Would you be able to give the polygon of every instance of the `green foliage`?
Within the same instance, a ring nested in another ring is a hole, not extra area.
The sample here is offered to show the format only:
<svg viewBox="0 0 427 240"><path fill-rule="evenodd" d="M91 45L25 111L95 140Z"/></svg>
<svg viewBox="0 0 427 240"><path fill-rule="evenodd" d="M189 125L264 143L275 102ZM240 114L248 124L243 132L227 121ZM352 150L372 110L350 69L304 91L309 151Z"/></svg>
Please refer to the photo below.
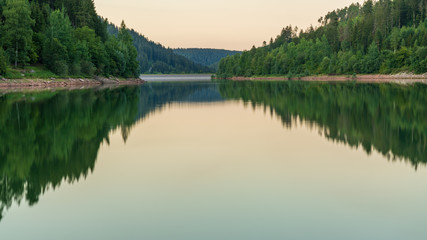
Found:
<svg viewBox="0 0 427 240"><path fill-rule="evenodd" d="M7 70L8 63L7 59L6 54L2 47L0 47L0 75L2 75L6 74L6 70Z"/></svg>
<svg viewBox="0 0 427 240"><path fill-rule="evenodd" d="M0 0L0 19L4 19L4 25L0 30L1 42L7 51L9 59L16 64L20 63L24 66L31 62L46 65L49 70L61 76L72 75L78 76L83 75L89 76L98 75L114 75L122 77L135 77L139 75L136 49L132 45L132 39L127 37L126 42L121 40L107 53L106 45L110 37L107 32L107 21L99 17L96 13L93 0L55 0L51 1L41 0L28 2L27 0L7 0L5 4ZM126 68L122 71L111 69L114 65L110 66L116 56L117 51L124 55L122 64ZM12 73L7 75L14 77Z"/></svg>
<svg viewBox="0 0 427 240"><path fill-rule="evenodd" d="M49 19L49 25L45 33L45 40L43 48L43 61L47 66L50 69L55 73L59 75L68 75L68 68L69 56L72 49L72 28L71 23L66 15L64 11L56 10L51 13Z"/></svg>
<svg viewBox="0 0 427 240"><path fill-rule="evenodd" d="M414 49L414 54L411 55L411 59L410 61L412 64L412 66L416 73L426 73L427 71L427 47L418 47Z"/></svg>
<svg viewBox="0 0 427 240"><path fill-rule="evenodd" d="M118 38L120 49L124 57L126 63L121 74L123 76L127 77L134 76L138 76L140 72L139 69L139 65L136 59L138 54L136 49L133 45L133 38L127 28L124 22L125 21L122 21L117 38Z"/></svg>
<svg viewBox="0 0 427 240"><path fill-rule="evenodd" d="M182 56L175 53L173 49L166 48L160 44L156 43L147 39L146 37L131 29L129 31L134 40L133 39L133 44L136 48L137 52L137 58L139 65L140 71L143 73L200 73L212 72L210 68L197 64L190 60ZM120 29L115 26L111 24L108 27L108 31L111 35L118 36Z"/></svg>
<svg viewBox="0 0 427 240"><path fill-rule="evenodd" d="M43 66L31 66L26 68L27 70L25 73L25 78L34 79L41 79L54 78L59 77L47 69Z"/></svg>
<svg viewBox="0 0 427 240"><path fill-rule="evenodd" d="M374 1L370 0L361 5L357 3L345 8L329 12L326 16L319 19L320 26L316 28L311 27L304 31L299 32L290 26L283 29L280 35L270 41L270 44L244 52L236 57L228 57L221 62L217 72L218 77L266 75L347 74L392 73L406 71L411 71L417 73L425 73L427 55L425 51L427 44L426 0L390 0Z"/></svg>
<svg viewBox="0 0 427 240"><path fill-rule="evenodd" d="M96 69L93 64L89 61L82 61L81 64L80 69L81 73L88 76L92 76L95 73Z"/></svg>
<svg viewBox="0 0 427 240"><path fill-rule="evenodd" d="M108 65L108 55L106 51L105 46L100 37L96 35L95 31L85 26L85 27L75 29L74 33L75 43L75 52L73 62L81 62L81 67L82 73L86 75L101 74L109 74L106 68Z"/></svg>
<svg viewBox="0 0 427 240"><path fill-rule="evenodd" d="M366 73L374 73L378 72L380 66L379 59L380 56L379 51L377 45L373 42L369 47L368 51L365 57L364 64L365 64L364 68Z"/></svg>
<svg viewBox="0 0 427 240"><path fill-rule="evenodd" d="M64 76L68 75L69 71L69 68L67 62L64 60L58 60L54 62L52 66L51 66L55 74L56 74L60 76Z"/></svg>
<svg viewBox="0 0 427 240"><path fill-rule="evenodd" d="M34 25L34 21L31 17L31 11L30 6L27 0L6 0L6 4L3 9L3 17L5 18L2 37L3 45L7 52L10 60L14 62L15 68L17 67L18 63L22 64L24 66L30 61L29 52L31 51L32 41L32 25Z"/></svg>
<svg viewBox="0 0 427 240"><path fill-rule="evenodd" d="M32 65L22 69L18 68L18 69L13 68L9 68L8 70L3 77L7 79L29 79L33 80L36 79L40 79L57 78L58 76L51 71L45 68L45 66L41 65Z"/></svg>
<svg viewBox="0 0 427 240"><path fill-rule="evenodd" d="M137 53L135 48L132 43L133 43L133 39L130 35L124 24L118 36L114 35L110 36L105 45L106 51L109 55L108 68L110 74L128 77L132 76L137 77L140 72L138 63L136 59Z"/></svg>
<svg viewBox="0 0 427 240"><path fill-rule="evenodd" d="M172 50L176 53L187 58L188 59L194 62L207 67L211 67L215 69L217 69L220 60L225 57L234 55L242 52L240 51L232 51L220 49L205 49L191 48L187 49L180 48Z"/></svg>

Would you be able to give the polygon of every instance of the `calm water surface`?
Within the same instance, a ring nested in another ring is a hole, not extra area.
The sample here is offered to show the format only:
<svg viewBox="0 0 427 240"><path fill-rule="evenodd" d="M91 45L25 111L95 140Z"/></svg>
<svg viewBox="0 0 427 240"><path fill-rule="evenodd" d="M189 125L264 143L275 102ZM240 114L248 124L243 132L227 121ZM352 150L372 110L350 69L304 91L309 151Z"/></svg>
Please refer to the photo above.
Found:
<svg viewBox="0 0 427 240"><path fill-rule="evenodd" d="M149 83L139 87L44 92L0 93L0 239L149 239L156 240L183 239L314 239L427 239L427 199L427 87L423 85L405 86L357 84L326 84L291 82L237 82L219 83L176 82L172 83Z"/></svg>

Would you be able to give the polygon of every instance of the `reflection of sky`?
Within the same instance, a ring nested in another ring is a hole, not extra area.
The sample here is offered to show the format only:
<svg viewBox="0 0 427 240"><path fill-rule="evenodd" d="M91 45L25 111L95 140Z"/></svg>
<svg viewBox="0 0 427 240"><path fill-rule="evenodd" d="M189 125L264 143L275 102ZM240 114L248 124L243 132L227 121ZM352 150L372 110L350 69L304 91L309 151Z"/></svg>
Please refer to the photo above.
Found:
<svg viewBox="0 0 427 240"><path fill-rule="evenodd" d="M416 172L411 166L402 162L391 163L377 153L369 156L362 150L351 149L343 145L330 142L304 125L290 129L283 128L280 121L259 109L255 111L238 101L202 105L174 104L150 116L132 130L125 145L119 131L112 134L110 147L105 144L100 149L94 173L75 185L65 185L42 196L39 203L31 209L25 206L10 208L0 225L0 235L6 239L206 239L424 239L427 233L424 223L427 210L424 206L427 196L425 184L427 179L426 168L421 168Z"/></svg>
<svg viewBox="0 0 427 240"><path fill-rule="evenodd" d="M365 2L360 0L262 0L149 0L94 0L99 15L106 17L118 26L124 18L128 26L143 34L155 42L159 42L171 48L190 48L194 47L205 48L221 48L239 50L249 49L254 45L260 46L262 42L278 35L283 27L290 24L305 29L311 25L317 26L317 20L332 10L349 6L352 2Z"/></svg>

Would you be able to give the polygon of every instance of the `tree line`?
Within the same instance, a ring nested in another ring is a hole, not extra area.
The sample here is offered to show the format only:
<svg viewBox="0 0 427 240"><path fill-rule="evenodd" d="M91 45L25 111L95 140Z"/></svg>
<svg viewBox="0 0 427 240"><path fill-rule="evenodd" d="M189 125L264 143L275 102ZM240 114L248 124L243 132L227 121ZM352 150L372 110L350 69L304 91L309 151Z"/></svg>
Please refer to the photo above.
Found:
<svg viewBox="0 0 427 240"><path fill-rule="evenodd" d="M109 35L107 31L108 22L97 15L93 0L0 0L0 75L6 74L10 63L14 68L27 66L31 64L42 64L56 74L62 76L71 75L86 76L99 75L108 76L135 77L139 75L139 65L137 61L137 52L134 46L132 37L123 22L116 37Z"/></svg>
<svg viewBox="0 0 427 240"><path fill-rule="evenodd" d="M375 73L388 74L407 71L417 73L427 73L427 0L368 0L362 4L356 3L345 8L334 10L318 20L319 26L315 27L311 26L306 30L300 30L296 27L286 26L275 39L271 38L269 42L264 42L262 47L252 49L243 53L228 57L221 61L217 73L219 77L242 76L280 75L297 76L323 74L371 74Z"/></svg>
<svg viewBox="0 0 427 240"><path fill-rule="evenodd" d="M225 57L234 55L238 53L241 53L241 51L237 51L220 49L216 49L190 48L179 48L173 50L175 53L185 57L197 63L211 68L217 70L218 66L220 60Z"/></svg>

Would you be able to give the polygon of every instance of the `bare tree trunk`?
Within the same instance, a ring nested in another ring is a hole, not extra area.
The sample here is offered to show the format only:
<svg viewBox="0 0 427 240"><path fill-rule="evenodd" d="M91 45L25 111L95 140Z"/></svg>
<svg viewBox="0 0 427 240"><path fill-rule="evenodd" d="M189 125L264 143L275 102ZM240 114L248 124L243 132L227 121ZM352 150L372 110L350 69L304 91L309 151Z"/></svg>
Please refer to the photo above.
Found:
<svg viewBox="0 0 427 240"><path fill-rule="evenodd" d="M416 22L415 15L416 17L415 11L414 9L413 14L413 25L414 29L416 26Z"/></svg>
<svg viewBox="0 0 427 240"><path fill-rule="evenodd" d="M16 42L16 47L15 51L16 49L15 63L15 70L17 68L18 58L18 42Z"/></svg>

